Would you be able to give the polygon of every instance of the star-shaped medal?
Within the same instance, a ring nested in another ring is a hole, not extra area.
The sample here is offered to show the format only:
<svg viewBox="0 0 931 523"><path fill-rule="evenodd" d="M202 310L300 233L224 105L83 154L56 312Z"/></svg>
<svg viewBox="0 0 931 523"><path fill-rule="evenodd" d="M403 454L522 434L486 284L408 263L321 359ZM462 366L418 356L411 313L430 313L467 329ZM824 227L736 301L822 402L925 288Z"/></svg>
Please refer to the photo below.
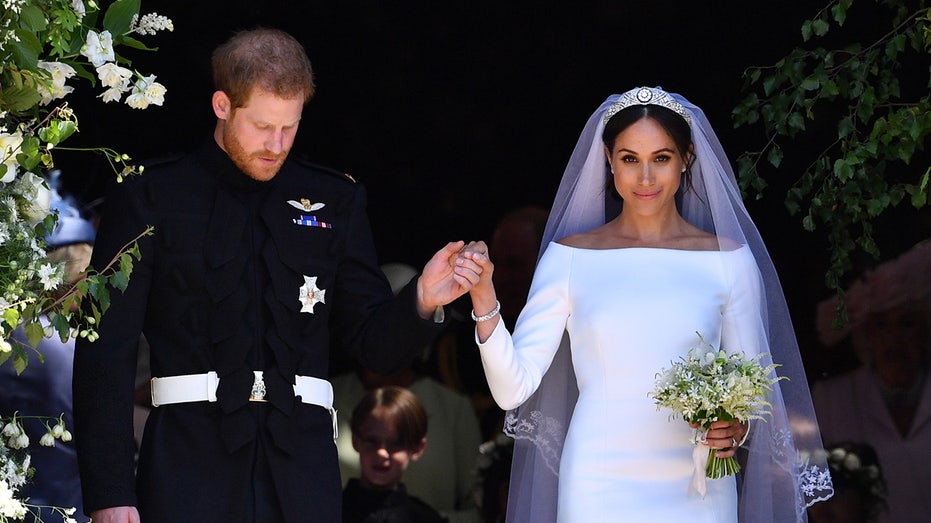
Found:
<svg viewBox="0 0 931 523"><path fill-rule="evenodd" d="M300 312L308 312L313 314L315 304L320 303L325 303L325 290L317 288L316 284L317 276L309 277L304 275L304 283L299 289L299 294L298 298L302 305Z"/></svg>

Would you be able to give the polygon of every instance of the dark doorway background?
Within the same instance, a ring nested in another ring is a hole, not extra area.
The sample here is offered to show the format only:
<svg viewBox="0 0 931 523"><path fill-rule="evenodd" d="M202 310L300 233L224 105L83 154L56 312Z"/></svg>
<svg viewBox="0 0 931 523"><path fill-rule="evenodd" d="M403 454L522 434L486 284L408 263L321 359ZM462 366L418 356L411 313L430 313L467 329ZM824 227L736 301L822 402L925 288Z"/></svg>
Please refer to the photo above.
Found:
<svg viewBox="0 0 931 523"><path fill-rule="evenodd" d="M487 239L496 220L508 209L531 202L548 208L577 137L589 114L609 95L644 84L682 93L704 109L732 158L762 142L755 130L733 129L730 113L741 96L742 72L749 66L771 64L800 42L800 25L821 7L820 3L801 0L777 2L679 2L656 0L568 2L198 1L143 1L143 13L154 11L174 19L175 32L140 38L159 49L156 53L128 52L142 74L155 74L168 89L165 105L141 111L89 99L96 93L75 93L74 105L81 119L76 144L112 146L139 159L186 151L212 132L210 51L237 30L263 26L285 29L303 42L314 65L318 92L305 110L294 151L351 174L369 190L369 212L382 262L401 261L420 267L445 241ZM781 275L811 376L820 373L826 359L813 333L814 304L829 293L822 281L828 255L822 235L802 231L800 218L787 215L778 181L763 200L748 203ZM67 188L88 201L100 196L108 169L103 160L63 153L60 160ZM892 227L899 235L889 253L893 255L928 232L903 233L901 227ZM783 170L804 168L802 161Z"/></svg>

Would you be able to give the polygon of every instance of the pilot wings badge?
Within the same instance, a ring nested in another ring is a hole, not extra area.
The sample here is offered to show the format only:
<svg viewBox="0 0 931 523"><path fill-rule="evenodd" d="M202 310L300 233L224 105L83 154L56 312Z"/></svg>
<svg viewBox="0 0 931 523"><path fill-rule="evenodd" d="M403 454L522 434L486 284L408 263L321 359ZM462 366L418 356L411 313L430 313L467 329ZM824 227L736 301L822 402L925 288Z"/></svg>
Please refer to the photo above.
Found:
<svg viewBox="0 0 931 523"><path fill-rule="evenodd" d="M298 201L294 200L287 200L287 203L296 208L303 211L308 212L314 211L322 208L326 205L320 202L314 203L306 198L302 198Z"/></svg>

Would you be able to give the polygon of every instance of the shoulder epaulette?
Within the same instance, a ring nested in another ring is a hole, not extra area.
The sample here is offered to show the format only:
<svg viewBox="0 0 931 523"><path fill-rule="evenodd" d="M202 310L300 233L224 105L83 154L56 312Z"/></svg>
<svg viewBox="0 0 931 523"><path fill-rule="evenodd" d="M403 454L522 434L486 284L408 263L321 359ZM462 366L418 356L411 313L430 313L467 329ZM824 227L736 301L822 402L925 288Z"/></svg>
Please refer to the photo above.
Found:
<svg viewBox="0 0 931 523"><path fill-rule="evenodd" d="M326 166L312 162L301 156L294 156L294 161L302 166L326 173L331 174L348 181L352 183L357 183L357 181L348 173Z"/></svg>

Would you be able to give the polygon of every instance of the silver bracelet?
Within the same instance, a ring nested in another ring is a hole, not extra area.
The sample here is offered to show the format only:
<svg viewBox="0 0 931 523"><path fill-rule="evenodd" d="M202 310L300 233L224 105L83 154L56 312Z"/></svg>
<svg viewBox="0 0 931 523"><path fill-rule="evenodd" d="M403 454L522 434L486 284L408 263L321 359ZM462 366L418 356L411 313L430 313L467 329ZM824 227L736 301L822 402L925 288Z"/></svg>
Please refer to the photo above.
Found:
<svg viewBox="0 0 931 523"><path fill-rule="evenodd" d="M496 304L493 310L485 314L477 317L473 308L471 315L472 319L476 322L482 322L487 321L493 318L500 313L500 302L496 299Z"/></svg>

